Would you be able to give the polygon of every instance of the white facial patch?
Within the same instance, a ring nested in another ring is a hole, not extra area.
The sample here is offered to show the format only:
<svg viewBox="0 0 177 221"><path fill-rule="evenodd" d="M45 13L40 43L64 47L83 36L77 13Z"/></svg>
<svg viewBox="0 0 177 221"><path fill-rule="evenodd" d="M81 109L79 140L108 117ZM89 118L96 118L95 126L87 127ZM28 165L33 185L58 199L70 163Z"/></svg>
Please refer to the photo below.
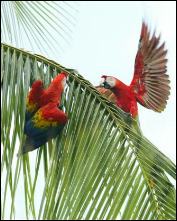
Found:
<svg viewBox="0 0 177 221"><path fill-rule="evenodd" d="M102 86L105 80L105 78L101 78L100 83L99 85Z"/></svg>
<svg viewBox="0 0 177 221"><path fill-rule="evenodd" d="M116 83L116 79L113 77L108 76L107 78L106 76L106 81L109 85L111 88L115 87Z"/></svg>

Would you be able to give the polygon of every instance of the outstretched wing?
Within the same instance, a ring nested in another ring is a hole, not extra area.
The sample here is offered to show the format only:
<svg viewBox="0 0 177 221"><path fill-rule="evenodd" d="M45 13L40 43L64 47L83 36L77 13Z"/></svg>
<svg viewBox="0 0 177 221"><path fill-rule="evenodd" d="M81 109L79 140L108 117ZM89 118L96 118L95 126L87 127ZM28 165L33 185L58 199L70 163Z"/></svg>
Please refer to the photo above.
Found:
<svg viewBox="0 0 177 221"><path fill-rule="evenodd" d="M156 38L155 31L151 37L147 24L146 25L144 21L142 24L141 34L139 42L139 46L135 61L135 67L133 79L130 85L132 89L136 96L137 101L146 107L155 111L160 112L164 110L166 106L169 94L170 94L169 77L166 73L167 69L166 68L167 59L166 58L167 50L165 50L165 43L159 44L160 40L160 36Z"/></svg>

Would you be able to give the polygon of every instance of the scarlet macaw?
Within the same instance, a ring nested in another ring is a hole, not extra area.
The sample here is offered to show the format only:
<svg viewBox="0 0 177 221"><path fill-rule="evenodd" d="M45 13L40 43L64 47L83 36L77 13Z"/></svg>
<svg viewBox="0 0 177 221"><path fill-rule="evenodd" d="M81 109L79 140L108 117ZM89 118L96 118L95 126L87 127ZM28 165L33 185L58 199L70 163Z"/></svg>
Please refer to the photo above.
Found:
<svg viewBox="0 0 177 221"><path fill-rule="evenodd" d="M159 44L160 40L160 36L156 38L155 31L151 37L147 24L143 21L142 25L140 38L139 43L138 51L136 56L135 63L134 75L130 85L129 86L125 84L116 78L115 77L103 75L102 78L101 87L97 87L98 90L109 99L111 98L114 103L123 110L128 113L135 119L138 114L137 100L141 105L147 108L151 109L157 112L160 112L164 110L166 106L169 94L170 94L169 77L166 73L166 66L167 60L166 58L167 50L164 49L166 43Z"/></svg>
<svg viewBox="0 0 177 221"><path fill-rule="evenodd" d="M67 121L67 116L63 111L58 108L61 102L61 96L63 92L66 81L67 74L64 71L55 77L47 89L44 89L42 81L38 80L34 82L30 91L27 97L26 112L24 132L27 136L25 143L22 148L22 154L35 149L44 144L51 138L56 137L58 133L62 130Z"/></svg>

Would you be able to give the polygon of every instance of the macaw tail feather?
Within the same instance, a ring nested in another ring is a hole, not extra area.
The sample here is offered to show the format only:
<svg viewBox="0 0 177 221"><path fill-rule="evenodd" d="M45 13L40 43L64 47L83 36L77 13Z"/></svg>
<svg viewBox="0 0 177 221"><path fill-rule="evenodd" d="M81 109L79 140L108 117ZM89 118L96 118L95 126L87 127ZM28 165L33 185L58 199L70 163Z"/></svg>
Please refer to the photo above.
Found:
<svg viewBox="0 0 177 221"><path fill-rule="evenodd" d="M19 152L17 156L23 155L24 154L37 148L34 144L34 142L31 138L27 136L25 142L22 147L21 151Z"/></svg>

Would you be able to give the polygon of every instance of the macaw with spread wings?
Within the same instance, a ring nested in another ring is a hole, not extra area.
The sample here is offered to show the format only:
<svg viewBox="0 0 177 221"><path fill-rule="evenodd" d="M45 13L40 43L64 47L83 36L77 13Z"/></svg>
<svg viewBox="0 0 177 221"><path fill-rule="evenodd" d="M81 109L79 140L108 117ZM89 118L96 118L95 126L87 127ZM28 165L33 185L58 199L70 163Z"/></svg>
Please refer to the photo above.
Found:
<svg viewBox="0 0 177 221"><path fill-rule="evenodd" d="M169 80L169 76L166 74L167 70L166 64L167 62L166 56L167 52L165 49L165 43L159 44L160 40L160 36L156 38L155 31L151 37L149 29L145 21L142 24L141 32L138 49L135 60L134 74L130 85L126 85L115 77L103 75L101 84L97 88L99 92L105 96L114 103L125 112L130 113L133 118L136 118L138 115L138 111L137 102L138 102L145 107L153 110L157 112L161 112L165 109L170 92Z"/></svg>

